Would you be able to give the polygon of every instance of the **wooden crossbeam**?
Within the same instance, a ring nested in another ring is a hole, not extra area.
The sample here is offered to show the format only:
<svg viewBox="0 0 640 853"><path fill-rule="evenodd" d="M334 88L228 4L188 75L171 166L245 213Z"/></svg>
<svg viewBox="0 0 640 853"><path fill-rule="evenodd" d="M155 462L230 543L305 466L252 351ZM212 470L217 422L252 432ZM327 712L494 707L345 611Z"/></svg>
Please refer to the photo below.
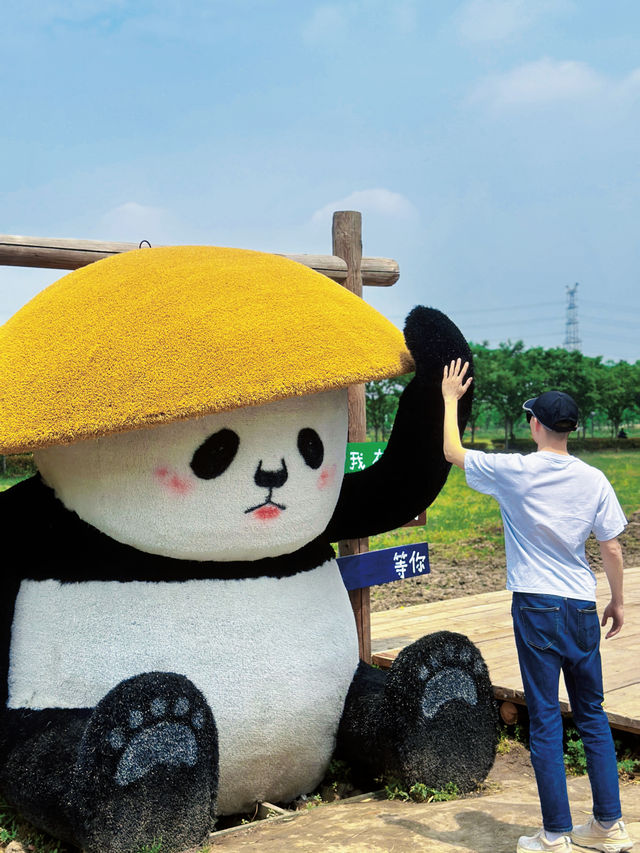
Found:
<svg viewBox="0 0 640 853"><path fill-rule="evenodd" d="M52 239L13 235L0 235L0 265L72 270L113 255L140 248L140 244L69 239ZM399 267L395 260L384 258L370 257L361 259L362 283L367 286L391 286L399 279ZM293 254L276 253L308 266L342 284L346 282L348 275L347 263L342 258L335 255Z"/></svg>

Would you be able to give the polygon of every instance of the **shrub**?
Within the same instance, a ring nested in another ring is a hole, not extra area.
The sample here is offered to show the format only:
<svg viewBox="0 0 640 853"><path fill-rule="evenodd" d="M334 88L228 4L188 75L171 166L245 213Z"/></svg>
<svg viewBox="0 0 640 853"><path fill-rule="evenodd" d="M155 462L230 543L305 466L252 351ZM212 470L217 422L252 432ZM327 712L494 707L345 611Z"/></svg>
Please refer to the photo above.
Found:
<svg viewBox="0 0 640 853"><path fill-rule="evenodd" d="M16 477L34 474L36 470L31 452L0 457L0 460L4 460L2 465L0 465L0 471L10 477Z"/></svg>

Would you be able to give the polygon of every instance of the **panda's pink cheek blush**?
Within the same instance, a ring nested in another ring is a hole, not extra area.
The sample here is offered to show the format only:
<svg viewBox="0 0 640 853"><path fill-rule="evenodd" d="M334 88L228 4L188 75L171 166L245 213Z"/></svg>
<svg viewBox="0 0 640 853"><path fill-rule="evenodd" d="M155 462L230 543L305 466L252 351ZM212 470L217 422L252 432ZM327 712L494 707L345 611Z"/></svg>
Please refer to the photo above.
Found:
<svg viewBox="0 0 640 853"><path fill-rule="evenodd" d="M337 468L336 464L333 464L322 469L318 477L317 486L319 490L323 490L333 485L335 481Z"/></svg>
<svg viewBox="0 0 640 853"><path fill-rule="evenodd" d="M170 468L163 466L159 466L154 471L154 478L167 493L177 496L183 496L189 494L193 489L193 484L186 478L179 475Z"/></svg>

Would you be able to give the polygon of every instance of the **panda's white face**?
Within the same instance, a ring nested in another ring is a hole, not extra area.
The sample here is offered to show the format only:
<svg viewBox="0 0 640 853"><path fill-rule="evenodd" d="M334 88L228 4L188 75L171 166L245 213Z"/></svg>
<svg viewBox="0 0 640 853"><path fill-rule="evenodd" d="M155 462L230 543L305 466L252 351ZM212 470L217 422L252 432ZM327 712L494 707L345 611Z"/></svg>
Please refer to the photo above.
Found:
<svg viewBox="0 0 640 853"><path fill-rule="evenodd" d="M208 560L251 560L293 552L323 532L334 510L342 483L347 433L347 390L337 390L233 411L39 451L34 455L40 472L65 506L108 536L143 551L183 559Z"/></svg>

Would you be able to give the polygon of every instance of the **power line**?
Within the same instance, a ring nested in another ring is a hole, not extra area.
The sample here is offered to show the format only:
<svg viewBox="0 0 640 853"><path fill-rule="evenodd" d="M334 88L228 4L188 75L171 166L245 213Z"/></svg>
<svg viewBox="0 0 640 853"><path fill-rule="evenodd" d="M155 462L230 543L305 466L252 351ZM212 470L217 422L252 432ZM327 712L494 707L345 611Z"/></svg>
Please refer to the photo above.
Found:
<svg viewBox="0 0 640 853"><path fill-rule="evenodd" d="M523 310L529 310L533 308L546 307L558 307L561 303L557 301L545 302L526 305L514 306L499 306L491 308L473 309L460 309L455 308L445 312L458 315L465 314L494 313L499 312Z"/></svg>

